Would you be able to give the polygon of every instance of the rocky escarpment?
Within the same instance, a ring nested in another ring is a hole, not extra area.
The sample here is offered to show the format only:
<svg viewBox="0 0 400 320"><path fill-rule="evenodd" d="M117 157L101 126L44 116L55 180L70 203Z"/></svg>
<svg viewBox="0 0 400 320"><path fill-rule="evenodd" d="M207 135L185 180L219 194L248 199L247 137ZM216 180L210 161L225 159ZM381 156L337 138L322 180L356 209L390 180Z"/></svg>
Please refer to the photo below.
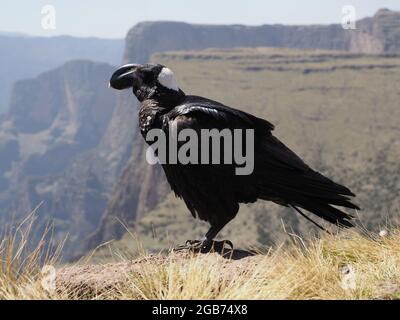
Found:
<svg viewBox="0 0 400 320"><path fill-rule="evenodd" d="M107 89L107 79L114 68L110 65L85 61L74 61L32 79L17 82L13 91L10 110L0 124L0 219L2 227L13 218L17 221L21 219L43 201L41 208L37 213L40 221L38 224L42 229L46 223L53 221L55 226L54 235L57 242L69 233L72 239L90 233L99 221L99 214L103 209L107 200L106 191L108 184L100 179L104 176L98 173L95 158L90 154L100 143L108 127L116 102L115 92ZM66 248L68 254L68 244Z"/></svg>
<svg viewBox="0 0 400 320"><path fill-rule="evenodd" d="M44 72L60 66L69 60L85 59L112 64L114 65L119 63L122 57L124 44L123 39L114 40L110 39L84 38L78 38L69 36L47 37L32 37L21 34L5 33L0 33L0 49L1 53L0 64L0 114L8 110L12 88L15 81L35 77Z"/></svg>
<svg viewBox="0 0 400 320"><path fill-rule="evenodd" d="M355 30L343 28L341 24L323 25L299 26L271 25L254 26L232 25L200 25L177 22L143 22L138 24L129 31L127 36L125 57L132 61L143 63L148 61L150 56L156 52L183 50L193 50L208 48L257 47L279 47L313 49L323 49L347 51L365 53L394 53L400 51L400 13L382 8L374 16L357 21Z"/></svg>

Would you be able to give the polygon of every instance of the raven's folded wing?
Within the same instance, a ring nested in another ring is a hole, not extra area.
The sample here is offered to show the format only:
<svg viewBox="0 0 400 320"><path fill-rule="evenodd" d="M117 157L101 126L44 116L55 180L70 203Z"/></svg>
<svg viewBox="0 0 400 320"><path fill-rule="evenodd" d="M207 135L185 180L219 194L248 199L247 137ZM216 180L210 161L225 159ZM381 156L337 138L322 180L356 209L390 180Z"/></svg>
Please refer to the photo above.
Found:
<svg viewBox="0 0 400 320"><path fill-rule="evenodd" d="M164 119L165 129L172 124L178 131L188 128L198 131L202 129L254 129L254 172L247 176L236 176L235 171L236 165L215 165L182 167L181 172L185 175L195 175L197 179L209 179L209 177L218 177L224 179L227 193L239 202L254 202L259 198L276 202L282 204L297 206L301 207L331 222L347 226L352 225L346 220L352 217L330 205L342 206L355 209L359 207L350 202L350 197L355 195L347 188L336 183L319 173L313 170L298 156L278 139L272 135L273 125L267 121L238 110L204 99L195 99L175 108Z"/></svg>
<svg viewBox="0 0 400 320"><path fill-rule="evenodd" d="M270 133L274 128L273 124L265 120L239 110L234 109L213 101L195 96L188 102L177 107L168 113L164 119L164 131L170 126L174 126L178 131L189 128L198 131L202 129L217 129L219 130L228 129L232 130L239 129L245 130L250 129L254 130L256 153L256 158L262 162L265 161L272 166L291 168L301 170L309 170L309 168L298 156Z"/></svg>

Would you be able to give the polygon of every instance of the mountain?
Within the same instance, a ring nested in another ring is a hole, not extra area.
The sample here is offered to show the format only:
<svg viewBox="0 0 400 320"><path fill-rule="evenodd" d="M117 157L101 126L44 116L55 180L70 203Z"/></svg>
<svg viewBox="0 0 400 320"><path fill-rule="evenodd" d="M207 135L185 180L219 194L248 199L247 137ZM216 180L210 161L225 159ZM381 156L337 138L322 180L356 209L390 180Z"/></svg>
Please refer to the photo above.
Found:
<svg viewBox="0 0 400 320"><path fill-rule="evenodd" d="M43 204L38 213L39 225L42 229L47 222L54 221L55 237L57 241L69 234L72 240L93 231L99 220L99 215L106 203L107 197L99 180L100 175L96 174L95 162L91 161L91 153L99 144L107 129L116 104L116 94L107 88L107 79L115 68L107 64L87 61L73 61L51 71L42 74L35 78L16 82L11 97L10 109L0 124L0 224L3 225L12 219L20 220L43 200Z"/></svg>
<svg viewBox="0 0 400 320"><path fill-rule="evenodd" d="M355 30L346 30L340 24L303 26L269 25L256 26L232 25L201 25L178 22L143 22L138 24L127 33L126 51L131 59L139 63L147 62L153 53L180 50L195 50L209 48L257 47L275 47L324 49L366 53L395 53L400 51L400 12L391 11L387 9L381 9L373 16L357 21Z"/></svg>
<svg viewBox="0 0 400 320"><path fill-rule="evenodd" d="M12 86L15 81L37 76L41 73L57 67L70 60L83 59L87 59L111 64L115 65L119 63L122 57L124 42L122 39L115 40L91 38L79 38L68 36L46 37L36 37L11 33L0 33L0 51L2 52L0 62L0 114L6 112L9 103Z"/></svg>

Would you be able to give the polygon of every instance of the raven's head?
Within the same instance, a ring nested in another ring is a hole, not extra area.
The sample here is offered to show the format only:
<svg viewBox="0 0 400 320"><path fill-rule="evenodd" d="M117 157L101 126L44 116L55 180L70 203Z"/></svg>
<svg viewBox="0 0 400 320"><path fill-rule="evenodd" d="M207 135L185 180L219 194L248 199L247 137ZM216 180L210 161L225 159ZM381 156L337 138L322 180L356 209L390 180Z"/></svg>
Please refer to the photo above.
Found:
<svg viewBox="0 0 400 320"><path fill-rule="evenodd" d="M121 90L131 88L140 102L147 99L159 99L163 97L169 97L169 98L183 95L183 93L178 86L173 72L165 66L159 64L155 65L149 64L142 65L138 64L127 64L116 70L111 77L109 85L114 89Z"/></svg>

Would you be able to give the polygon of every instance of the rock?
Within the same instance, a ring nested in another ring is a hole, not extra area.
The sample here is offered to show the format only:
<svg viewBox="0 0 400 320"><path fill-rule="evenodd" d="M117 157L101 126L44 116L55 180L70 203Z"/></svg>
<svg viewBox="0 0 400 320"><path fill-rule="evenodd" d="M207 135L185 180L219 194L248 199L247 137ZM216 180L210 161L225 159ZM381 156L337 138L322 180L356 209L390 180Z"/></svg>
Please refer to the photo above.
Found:
<svg viewBox="0 0 400 320"><path fill-rule="evenodd" d="M168 267L168 264L175 263L187 264L194 256L199 259L211 263L217 263L219 267L219 275L221 279L228 280L232 277L234 273L228 271L232 268L235 272L235 274L246 271L249 267L254 268L263 256L247 256L242 259L236 260L223 257L217 253L213 253L202 255L195 255L187 251L181 251L163 255L151 255L134 260L125 262L91 265L79 265L64 267L58 270L57 269L56 284L57 293L71 295L75 297L83 297L87 298L95 295L98 296L113 289L123 288L124 286L132 284L132 279L141 275L159 271L159 268Z"/></svg>

